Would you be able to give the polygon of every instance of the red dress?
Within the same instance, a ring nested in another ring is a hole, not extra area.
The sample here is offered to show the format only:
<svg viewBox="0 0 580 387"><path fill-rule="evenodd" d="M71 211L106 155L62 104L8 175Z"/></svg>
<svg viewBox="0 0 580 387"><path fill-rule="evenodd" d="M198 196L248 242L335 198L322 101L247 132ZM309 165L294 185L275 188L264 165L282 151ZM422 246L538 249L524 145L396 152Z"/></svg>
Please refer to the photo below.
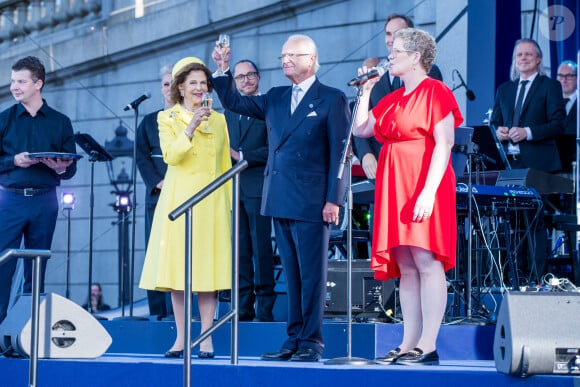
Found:
<svg viewBox="0 0 580 387"><path fill-rule="evenodd" d="M376 119L374 131L378 141L384 144L379 156L375 186L375 212L372 248L371 268L375 271L375 278L381 280L400 277L400 269L390 254L391 248L403 245L416 246L433 252L436 259L443 262L445 272L455 266L456 242L457 237L456 220L455 178L450 159L436 194L432 214L428 219L421 222L412 222L413 210L417 198L423 188L430 164L435 143L433 135L434 126L451 112L455 119L454 128L460 125L463 120L456 101L450 89L441 82L427 77L408 95L403 95L405 88L401 88L384 97L372 111Z"/></svg>

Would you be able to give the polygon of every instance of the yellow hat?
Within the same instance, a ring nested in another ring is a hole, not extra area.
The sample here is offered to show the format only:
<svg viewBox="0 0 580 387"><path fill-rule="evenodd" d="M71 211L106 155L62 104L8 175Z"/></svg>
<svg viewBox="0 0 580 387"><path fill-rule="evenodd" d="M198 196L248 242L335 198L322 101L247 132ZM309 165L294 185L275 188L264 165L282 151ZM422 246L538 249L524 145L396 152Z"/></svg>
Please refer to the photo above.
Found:
<svg viewBox="0 0 580 387"><path fill-rule="evenodd" d="M196 57L186 57L182 59L181 59L173 66L172 73L172 78L176 78L177 75L187 66L193 63L198 63L204 66L206 65L201 61L202 60Z"/></svg>

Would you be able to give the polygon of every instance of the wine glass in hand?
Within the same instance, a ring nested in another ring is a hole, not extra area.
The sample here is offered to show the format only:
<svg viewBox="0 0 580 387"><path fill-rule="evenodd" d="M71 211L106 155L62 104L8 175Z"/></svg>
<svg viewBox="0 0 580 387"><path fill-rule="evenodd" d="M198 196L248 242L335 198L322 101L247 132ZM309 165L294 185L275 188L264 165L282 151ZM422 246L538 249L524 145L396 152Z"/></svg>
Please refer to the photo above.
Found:
<svg viewBox="0 0 580 387"><path fill-rule="evenodd" d="M218 43L220 48L221 58L221 63L222 65L221 70L223 74L224 72L224 56L225 56L227 52L227 48L231 47L230 46L230 39L229 35L225 34L220 34L219 36Z"/></svg>
<svg viewBox="0 0 580 387"><path fill-rule="evenodd" d="M203 107L207 107L211 109L213 100L211 92L204 92L202 96L202 105ZM206 130L208 129L208 125L209 125L208 121L206 121ZM208 119L209 121L209 116Z"/></svg>

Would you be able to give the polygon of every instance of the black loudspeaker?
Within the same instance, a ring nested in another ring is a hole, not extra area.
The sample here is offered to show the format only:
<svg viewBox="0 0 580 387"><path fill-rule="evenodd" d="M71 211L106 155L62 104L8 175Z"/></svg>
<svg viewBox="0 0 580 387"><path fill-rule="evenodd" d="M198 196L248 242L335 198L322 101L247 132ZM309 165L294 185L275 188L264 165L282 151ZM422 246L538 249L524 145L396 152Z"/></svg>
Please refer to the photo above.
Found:
<svg viewBox="0 0 580 387"><path fill-rule="evenodd" d="M367 319L385 319L388 317L382 312L381 308L394 310L394 281L379 281L374 279L374 273L370 268L370 260L352 260L352 297L351 299L353 315L364 313ZM326 305L325 313L328 315L346 315L347 311L347 260L329 260L328 266Z"/></svg>
<svg viewBox="0 0 580 387"><path fill-rule="evenodd" d="M39 329L38 358L96 358L100 356L108 349L112 342L112 338L100 323L87 311L73 302L63 297L53 293L41 294L39 309ZM8 353L12 351L19 355L30 357L31 339L31 295L22 295L8 312L7 316L0 326L0 347L3 351Z"/></svg>
<svg viewBox="0 0 580 387"><path fill-rule="evenodd" d="M534 374L580 374L580 330L578 320L580 313L580 293L527 293L513 292L507 294L501 304L498 316L493 347L495 364L498 371L507 374L522 376Z"/></svg>

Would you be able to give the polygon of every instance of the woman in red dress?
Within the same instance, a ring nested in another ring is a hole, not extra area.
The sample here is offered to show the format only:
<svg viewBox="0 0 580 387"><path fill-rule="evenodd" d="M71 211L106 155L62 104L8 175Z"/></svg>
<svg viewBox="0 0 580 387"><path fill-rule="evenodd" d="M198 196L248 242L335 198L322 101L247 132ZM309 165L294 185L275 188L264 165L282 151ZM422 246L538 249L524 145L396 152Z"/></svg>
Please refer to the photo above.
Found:
<svg viewBox="0 0 580 387"><path fill-rule="evenodd" d="M452 92L446 85L427 76L435 58L436 49L434 39L427 32L414 29L397 30L389 59L391 76L399 76L405 86L385 96L369 115L368 106L370 91L379 78L368 81L364 86L355 121L354 135L362 137L375 136L383 145L379 158L375 186L375 211L371 266L377 279L384 280L400 277L400 300L404 323L404 334L401 344L386 355L377 359L382 364L439 364L439 358L436 348L436 341L446 305L447 295L445 272L455 266L456 240L455 178L451 165L450 155L454 142L454 130L463 120Z"/></svg>

